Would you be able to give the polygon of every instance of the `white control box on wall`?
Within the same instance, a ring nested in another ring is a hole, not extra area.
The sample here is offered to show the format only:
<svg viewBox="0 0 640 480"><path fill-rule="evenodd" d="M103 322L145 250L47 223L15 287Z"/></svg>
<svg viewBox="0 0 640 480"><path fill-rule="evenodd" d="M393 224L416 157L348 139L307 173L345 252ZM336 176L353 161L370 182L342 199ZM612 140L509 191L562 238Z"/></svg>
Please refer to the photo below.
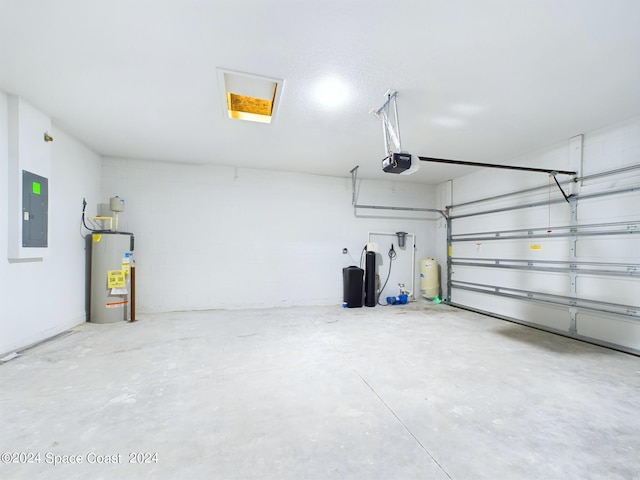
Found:
<svg viewBox="0 0 640 480"><path fill-rule="evenodd" d="M35 259L46 257L48 250L48 214L49 182L52 139L49 134L51 127L51 119L21 98L10 95L8 99L8 252L8 260Z"/></svg>

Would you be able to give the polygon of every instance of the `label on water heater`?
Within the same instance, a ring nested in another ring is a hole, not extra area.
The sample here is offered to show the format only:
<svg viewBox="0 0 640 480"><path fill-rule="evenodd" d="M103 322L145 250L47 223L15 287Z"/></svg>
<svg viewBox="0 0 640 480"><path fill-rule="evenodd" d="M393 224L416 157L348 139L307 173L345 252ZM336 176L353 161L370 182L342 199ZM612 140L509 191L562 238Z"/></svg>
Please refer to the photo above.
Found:
<svg viewBox="0 0 640 480"><path fill-rule="evenodd" d="M122 288L126 287L126 282L125 278L126 272L122 270L111 270L107 272L107 288L109 289L118 288Z"/></svg>
<svg viewBox="0 0 640 480"><path fill-rule="evenodd" d="M129 301L125 300L123 301L113 302L109 302L105 304L105 308L121 308L127 306L128 302Z"/></svg>
<svg viewBox="0 0 640 480"><path fill-rule="evenodd" d="M130 272L130 252L126 252L122 260L121 267L121 269L126 272L125 273L127 276Z"/></svg>

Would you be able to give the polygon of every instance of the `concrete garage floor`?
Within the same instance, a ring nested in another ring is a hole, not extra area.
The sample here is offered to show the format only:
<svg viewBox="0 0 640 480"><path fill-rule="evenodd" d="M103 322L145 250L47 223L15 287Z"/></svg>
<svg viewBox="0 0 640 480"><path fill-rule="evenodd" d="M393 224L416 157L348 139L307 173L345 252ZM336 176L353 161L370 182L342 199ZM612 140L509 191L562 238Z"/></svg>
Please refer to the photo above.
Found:
<svg viewBox="0 0 640 480"><path fill-rule="evenodd" d="M84 479L88 478L241 479L640 479L640 358L445 306L418 302L408 306L344 309L335 306L231 311L183 312L140 316L139 322L104 325L84 324L0 366L1 452L24 452L26 456L12 456L11 461L33 460L30 464L0 463L0 478Z"/></svg>

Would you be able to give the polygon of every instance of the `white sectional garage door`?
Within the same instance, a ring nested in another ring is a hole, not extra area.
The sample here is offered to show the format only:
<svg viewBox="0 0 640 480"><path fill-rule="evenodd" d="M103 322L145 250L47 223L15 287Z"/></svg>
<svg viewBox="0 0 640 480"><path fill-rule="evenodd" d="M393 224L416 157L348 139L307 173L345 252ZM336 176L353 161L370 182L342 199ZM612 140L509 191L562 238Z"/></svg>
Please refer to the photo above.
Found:
<svg viewBox="0 0 640 480"><path fill-rule="evenodd" d="M489 197L452 206L450 210L449 262L449 290L451 304L640 355L640 165L631 165L615 169L584 174L572 187L575 192L567 203L553 182L549 188L530 188L514 194Z"/></svg>

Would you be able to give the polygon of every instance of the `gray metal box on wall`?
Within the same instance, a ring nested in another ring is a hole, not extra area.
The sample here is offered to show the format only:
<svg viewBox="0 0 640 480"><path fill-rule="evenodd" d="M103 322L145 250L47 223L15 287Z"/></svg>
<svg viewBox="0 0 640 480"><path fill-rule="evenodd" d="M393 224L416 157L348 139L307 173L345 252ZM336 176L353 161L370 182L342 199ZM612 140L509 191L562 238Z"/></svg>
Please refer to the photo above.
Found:
<svg viewBox="0 0 640 480"><path fill-rule="evenodd" d="M98 232L92 234L91 249L91 276L90 323L110 323L128 320L129 306L130 279L129 277L131 257L133 246L133 234L124 232Z"/></svg>
<svg viewBox="0 0 640 480"><path fill-rule="evenodd" d="M23 169L22 174L22 247L48 247L48 179Z"/></svg>

